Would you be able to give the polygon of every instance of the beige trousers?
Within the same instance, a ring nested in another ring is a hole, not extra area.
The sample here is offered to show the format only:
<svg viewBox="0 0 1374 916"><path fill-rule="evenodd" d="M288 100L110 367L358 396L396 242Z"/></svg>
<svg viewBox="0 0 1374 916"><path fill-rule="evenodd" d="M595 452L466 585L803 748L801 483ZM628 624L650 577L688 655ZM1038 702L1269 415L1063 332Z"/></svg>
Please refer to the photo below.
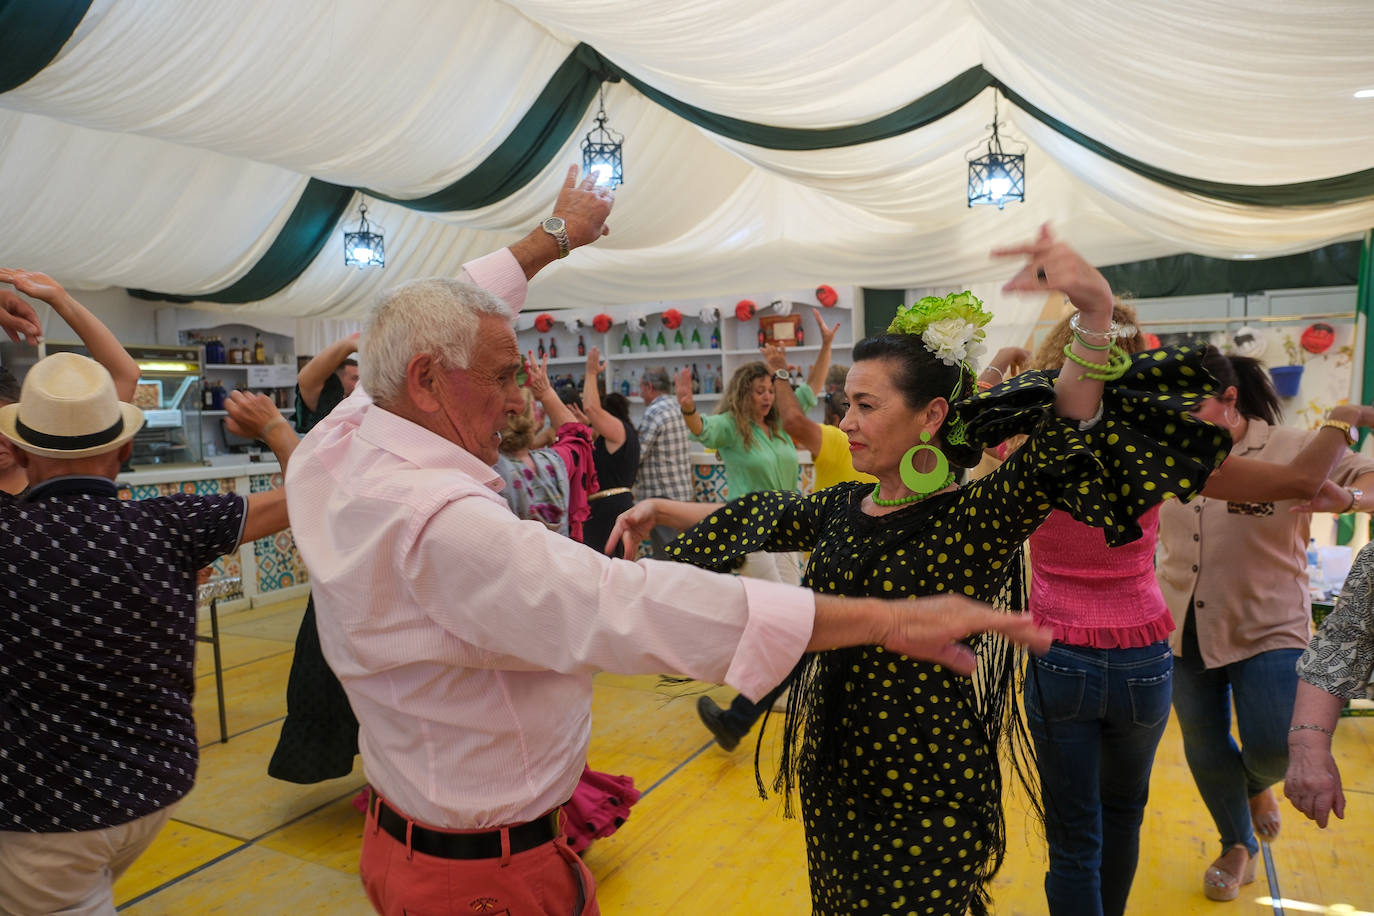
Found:
<svg viewBox="0 0 1374 916"><path fill-rule="evenodd" d="M0 831L0 914L7 916L114 916L113 884L149 846L165 824L174 806L169 806L144 817L113 827L90 831L47 833Z"/></svg>

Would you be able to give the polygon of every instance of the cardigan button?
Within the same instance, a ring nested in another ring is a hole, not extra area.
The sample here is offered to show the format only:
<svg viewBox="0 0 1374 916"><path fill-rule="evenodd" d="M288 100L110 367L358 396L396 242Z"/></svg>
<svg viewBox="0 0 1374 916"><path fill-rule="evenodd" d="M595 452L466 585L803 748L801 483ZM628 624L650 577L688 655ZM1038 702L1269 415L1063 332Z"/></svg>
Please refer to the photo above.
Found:
<svg viewBox="0 0 1374 916"><path fill-rule="evenodd" d="M1193 535L1193 540L1196 542L1200 540L1200 538L1199 534L1195 533Z"/></svg>
<svg viewBox="0 0 1374 916"><path fill-rule="evenodd" d="M1205 602L1200 600L1194 602L1195 607L1200 609L1205 607Z"/></svg>
<svg viewBox="0 0 1374 916"><path fill-rule="evenodd" d="M1192 571L1196 573L1197 571L1198 573L1198 567L1195 563L1192 567Z"/></svg>

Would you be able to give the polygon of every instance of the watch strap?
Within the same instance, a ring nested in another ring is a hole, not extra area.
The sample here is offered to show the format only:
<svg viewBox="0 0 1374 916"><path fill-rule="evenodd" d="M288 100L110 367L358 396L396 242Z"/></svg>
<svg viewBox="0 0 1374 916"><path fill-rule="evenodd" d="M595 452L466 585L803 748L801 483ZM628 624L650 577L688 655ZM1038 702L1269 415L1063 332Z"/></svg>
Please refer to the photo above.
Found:
<svg viewBox="0 0 1374 916"><path fill-rule="evenodd" d="M1349 443L1353 446L1358 440L1358 436L1351 424L1342 421L1331 419L1326 419L1320 424L1318 428L1333 428L1341 431Z"/></svg>
<svg viewBox="0 0 1374 916"><path fill-rule="evenodd" d="M554 228L550 228L550 224L555 218L550 218L541 222L541 228L555 239L559 249L558 259L567 258L570 252L570 243L563 220L558 218Z"/></svg>

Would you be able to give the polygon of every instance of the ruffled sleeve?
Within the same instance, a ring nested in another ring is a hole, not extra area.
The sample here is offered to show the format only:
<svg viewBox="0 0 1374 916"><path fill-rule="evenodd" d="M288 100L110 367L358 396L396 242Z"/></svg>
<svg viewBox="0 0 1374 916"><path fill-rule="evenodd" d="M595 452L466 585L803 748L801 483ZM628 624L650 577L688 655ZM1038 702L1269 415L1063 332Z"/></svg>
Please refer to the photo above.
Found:
<svg viewBox="0 0 1374 916"><path fill-rule="evenodd" d="M1054 373L1027 371L1006 382L955 403L954 408L965 423L969 441L990 448L1019 433L1029 436L1025 444L984 481L1001 486L1006 493L1031 487L1048 501L1041 509L1060 508L1082 522L1103 529L1109 546L1118 546L1141 537L1137 518L1167 498L1191 499L1230 452L1231 440L1227 431L1190 415L1216 387L1201 363L1201 350L1181 346L1138 353L1123 377L1105 386L1100 420L1087 429L1054 413Z"/></svg>
<svg viewBox="0 0 1374 916"><path fill-rule="evenodd" d="M716 571L733 570L747 554L755 552L784 552L813 549L821 523L824 500L831 497L828 489L817 494L803 495L796 492L756 491L727 504L670 543L666 551L669 559Z"/></svg>

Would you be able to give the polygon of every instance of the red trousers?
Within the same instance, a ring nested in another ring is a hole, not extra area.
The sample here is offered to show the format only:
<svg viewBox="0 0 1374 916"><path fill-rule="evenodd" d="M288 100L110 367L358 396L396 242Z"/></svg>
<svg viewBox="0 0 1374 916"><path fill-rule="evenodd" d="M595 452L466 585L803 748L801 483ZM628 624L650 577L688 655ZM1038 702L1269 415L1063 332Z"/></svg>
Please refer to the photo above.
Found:
<svg viewBox="0 0 1374 916"><path fill-rule="evenodd" d="M565 835L523 852L490 859L465 860L436 858L411 849L378 827L373 806L369 807L363 838L360 868L364 888L376 911L384 916L447 916L453 914L484 916L599 916L593 877L579 857L570 850Z"/></svg>

